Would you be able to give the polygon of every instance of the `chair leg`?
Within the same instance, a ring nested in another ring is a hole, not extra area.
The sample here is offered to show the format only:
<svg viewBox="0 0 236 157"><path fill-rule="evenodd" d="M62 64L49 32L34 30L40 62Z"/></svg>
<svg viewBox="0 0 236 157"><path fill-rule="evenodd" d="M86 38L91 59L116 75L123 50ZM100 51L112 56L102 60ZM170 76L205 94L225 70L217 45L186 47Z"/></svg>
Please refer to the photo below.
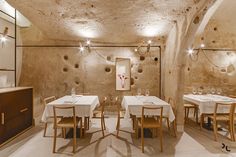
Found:
<svg viewBox="0 0 236 157"><path fill-rule="evenodd" d="M160 127L160 135L159 139L160 137L160 142L161 152L163 152L163 145L162 132L162 127Z"/></svg>
<svg viewBox="0 0 236 157"><path fill-rule="evenodd" d="M189 121L189 108L187 108L186 119L188 123Z"/></svg>
<svg viewBox="0 0 236 157"><path fill-rule="evenodd" d="M44 128L44 132L43 136L46 137L47 124L47 123L46 121Z"/></svg>
<svg viewBox="0 0 236 157"><path fill-rule="evenodd" d="M104 138L104 130L103 117L101 117L101 124L102 134Z"/></svg>
<svg viewBox="0 0 236 157"><path fill-rule="evenodd" d="M195 108L194 110L196 114L196 122L198 125L198 108Z"/></svg>
<svg viewBox="0 0 236 157"><path fill-rule="evenodd" d="M144 153L144 129L145 128L141 127L141 141L142 153Z"/></svg>
<svg viewBox="0 0 236 157"><path fill-rule="evenodd" d="M204 120L204 115L202 113L200 123L200 129L201 131L203 126Z"/></svg>
<svg viewBox="0 0 236 157"><path fill-rule="evenodd" d="M214 135L214 140L217 141L217 123L214 119L213 121L213 125Z"/></svg>
<svg viewBox="0 0 236 157"><path fill-rule="evenodd" d="M82 118L81 116L80 125L80 138L84 137L83 136L83 129L82 122ZM84 127L84 133L86 129Z"/></svg>
<svg viewBox="0 0 236 157"><path fill-rule="evenodd" d="M57 128L54 128L54 135L53 139L54 137L53 144L53 153L57 152L56 151L56 144L57 132Z"/></svg>
<svg viewBox="0 0 236 157"><path fill-rule="evenodd" d="M87 117L87 130L89 130L90 126L89 125L90 121L90 117Z"/></svg>
<svg viewBox="0 0 236 157"><path fill-rule="evenodd" d="M168 116L166 119L168 130L170 133L170 124Z"/></svg>
<svg viewBox="0 0 236 157"><path fill-rule="evenodd" d="M103 120L104 130L106 130L105 121L105 117L103 117Z"/></svg>
<svg viewBox="0 0 236 157"><path fill-rule="evenodd" d="M73 130L73 153L75 153L76 147L76 127L74 127ZM80 134L81 134L81 133L80 132Z"/></svg>
<svg viewBox="0 0 236 157"><path fill-rule="evenodd" d="M118 117L116 129L117 131L117 138L119 136L119 132L120 124L120 119Z"/></svg>
<svg viewBox="0 0 236 157"><path fill-rule="evenodd" d="M176 128L177 130L176 125L176 118L173 122L173 125L174 137L177 137Z"/></svg>
<svg viewBox="0 0 236 157"><path fill-rule="evenodd" d="M139 132L138 121L137 119L134 119L134 122L135 126L134 124L135 128L135 134L137 140L139 136Z"/></svg>

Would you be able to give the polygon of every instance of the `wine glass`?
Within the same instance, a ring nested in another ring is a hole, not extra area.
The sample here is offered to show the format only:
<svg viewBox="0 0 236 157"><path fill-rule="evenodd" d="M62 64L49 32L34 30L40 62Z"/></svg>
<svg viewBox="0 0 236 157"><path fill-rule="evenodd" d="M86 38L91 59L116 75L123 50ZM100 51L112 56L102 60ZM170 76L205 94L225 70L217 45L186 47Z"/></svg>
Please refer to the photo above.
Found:
<svg viewBox="0 0 236 157"><path fill-rule="evenodd" d="M203 89L200 87L199 86L197 93L200 95L204 94L203 93Z"/></svg>
<svg viewBox="0 0 236 157"><path fill-rule="evenodd" d="M198 93L197 92L196 88L194 88L193 87L192 92L194 95Z"/></svg>
<svg viewBox="0 0 236 157"><path fill-rule="evenodd" d="M147 96L149 96L150 92L149 89L146 89L145 94Z"/></svg>
<svg viewBox="0 0 236 157"><path fill-rule="evenodd" d="M222 94L222 89L220 88L218 88L216 92L219 96L220 95Z"/></svg>
<svg viewBox="0 0 236 157"><path fill-rule="evenodd" d="M211 90L211 94L215 94L216 91L214 87L212 87Z"/></svg>
<svg viewBox="0 0 236 157"><path fill-rule="evenodd" d="M71 91L71 95L74 102L74 100L76 95L75 88L72 88Z"/></svg>
<svg viewBox="0 0 236 157"><path fill-rule="evenodd" d="M137 93L139 97L141 94L141 88L138 88Z"/></svg>

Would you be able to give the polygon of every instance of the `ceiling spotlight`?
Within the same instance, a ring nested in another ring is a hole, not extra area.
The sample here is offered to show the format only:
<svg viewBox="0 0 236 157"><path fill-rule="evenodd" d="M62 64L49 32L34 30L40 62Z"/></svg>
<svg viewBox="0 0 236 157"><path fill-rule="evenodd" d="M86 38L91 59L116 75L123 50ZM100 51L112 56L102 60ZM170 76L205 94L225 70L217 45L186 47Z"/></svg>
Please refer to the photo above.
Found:
<svg viewBox="0 0 236 157"><path fill-rule="evenodd" d="M206 45L202 43L200 46L202 48L206 47L204 46Z"/></svg>
<svg viewBox="0 0 236 157"><path fill-rule="evenodd" d="M194 51L193 51L192 47L191 49L188 49L188 54L191 55L192 55Z"/></svg>
<svg viewBox="0 0 236 157"><path fill-rule="evenodd" d="M151 44L153 42L150 40L148 40L148 44Z"/></svg>
<svg viewBox="0 0 236 157"><path fill-rule="evenodd" d="M136 48L133 50L136 52L138 52L138 49Z"/></svg>
<svg viewBox="0 0 236 157"><path fill-rule="evenodd" d="M90 40L87 40L86 43L88 45L90 45L91 41L90 43Z"/></svg>

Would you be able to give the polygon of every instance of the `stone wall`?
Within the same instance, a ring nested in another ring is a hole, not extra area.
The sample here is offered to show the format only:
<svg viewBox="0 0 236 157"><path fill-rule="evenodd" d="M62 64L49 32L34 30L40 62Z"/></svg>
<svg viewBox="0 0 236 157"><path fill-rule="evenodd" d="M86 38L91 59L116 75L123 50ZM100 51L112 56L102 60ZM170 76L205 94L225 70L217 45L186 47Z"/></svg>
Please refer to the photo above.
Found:
<svg viewBox="0 0 236 157"><path fill-rule="evenodd" d="M88 93L97 95L101 98L104 96L119 96L136 94L138 88L141 88L144 94L145 89L149 89L151 95L159 96L159 47L151 47L150 52L151 56L146 56L140 60L140 56L134 52L134 48L125 47L109 47L91 48L91 52L85 52L81 53L78 48L54 47L48 48L50 47L32 47L30 48L23 48L23 60L22 71L20 79L20 86L33 86L34 90L35 110L35 116L40 115L43 109L42 102L43 98L53 95L59 97L70 94L71 89L74 87L77 93ZM115 86L115 61L116 57L123 58L131 58L131 91L116 91ZM157 57L158 61L155 61L155 57Z"/></svg>
<svg viewBox="0 0 236 157"><path fill-rule="evenodd" d="M222 94L227 95L235 95L236 91L236 82L235 77L236 79L236 73L235 69L236 65L236 55L235 51L215 51L205 50L199 52L198 59L195 61L188 59L187 64L185 71L185 92L189 93L190 91L191 93L193 88L203 88L207 93L207 90L213 88L218 89L219 87L222 91Z"/></svg>

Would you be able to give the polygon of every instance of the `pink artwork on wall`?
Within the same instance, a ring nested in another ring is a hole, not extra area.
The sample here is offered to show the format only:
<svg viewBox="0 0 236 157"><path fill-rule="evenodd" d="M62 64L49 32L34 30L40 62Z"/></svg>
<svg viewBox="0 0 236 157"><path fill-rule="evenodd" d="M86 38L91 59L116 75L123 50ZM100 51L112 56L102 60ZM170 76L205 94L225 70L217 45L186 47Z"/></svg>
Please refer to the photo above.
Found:
<svg viewBox="0 0 236 157"><path fill-rule="evenodd" d="M130 90L131 86L130 85L130 74L131 76L130 67L130 59L128 58L116 58L116 90L122 90L120 91Z"/></svg>
<svg viewBox="0 0 236 157"><path fill-rule="evenodd" d="M121 87L124 88L125 86L125 80L129 78L124 76L126 75L122 74L118 74L118 76L120 79Z"/></svg>

